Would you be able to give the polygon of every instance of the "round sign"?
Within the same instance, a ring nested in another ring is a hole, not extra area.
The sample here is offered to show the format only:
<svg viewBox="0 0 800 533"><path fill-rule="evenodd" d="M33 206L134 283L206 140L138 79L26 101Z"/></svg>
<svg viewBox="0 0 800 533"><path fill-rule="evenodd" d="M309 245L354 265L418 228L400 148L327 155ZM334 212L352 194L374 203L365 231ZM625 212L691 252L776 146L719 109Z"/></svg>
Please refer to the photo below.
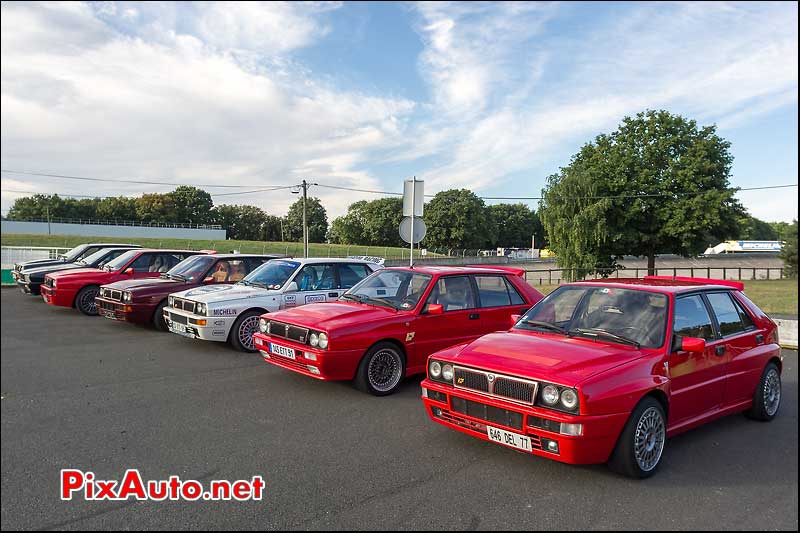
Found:
<svg viewBox="0 0 800 533"><path fill-rule="evenodd" d="M419 243L424 238L427 232L427 228L423 220L424 219L414 217L414 228L413 243ZM399 227L399 232L402 239L409 244L411 243L411 233L412 221L411 217L404 217Z"/></svg>

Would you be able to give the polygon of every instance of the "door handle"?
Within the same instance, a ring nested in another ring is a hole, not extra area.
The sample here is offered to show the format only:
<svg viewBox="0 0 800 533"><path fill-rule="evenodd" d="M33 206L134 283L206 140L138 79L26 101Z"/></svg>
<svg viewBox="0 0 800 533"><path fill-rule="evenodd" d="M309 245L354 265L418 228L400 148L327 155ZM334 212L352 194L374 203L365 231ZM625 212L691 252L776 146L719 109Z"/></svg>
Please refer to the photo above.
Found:
<svg viewBox="0 0 800 533"><path fill-rule="evenodd" d="M764 342L764 335L762 334L758 334L755 338L757 344L763 344Z"/></svg>
<svg viewBox="0 0 800 533"><path fill-rule="evenodd" d="M328 297L337 297L340 295L336 292L330 292L329 294L328 292Z"/></svg>
<svg viewBox="0 0 800 533"><path fill-rule="evenodd" d="M715 353L717 356L721 356L725 354L726 348L724 345L720 345L715 347Z"/></svg>
<svg viewBox="0 0 800 533"><path fill-rule="evenodd" d="M476 320L480 318L480 315L477 313L471 313L473 314L469 314L469 320Z"/></svg>

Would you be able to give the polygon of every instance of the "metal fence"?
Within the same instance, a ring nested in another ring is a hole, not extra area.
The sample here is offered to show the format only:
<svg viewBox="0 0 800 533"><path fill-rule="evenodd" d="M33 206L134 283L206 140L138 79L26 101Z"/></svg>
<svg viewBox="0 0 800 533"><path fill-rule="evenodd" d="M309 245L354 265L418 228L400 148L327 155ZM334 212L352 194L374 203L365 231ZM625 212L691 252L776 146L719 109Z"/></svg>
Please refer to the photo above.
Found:
<svg viewBox="0 0 800 533"><path fill-rule="evenodd" d="M2 268L12 268L15 263L34 260L54 258L70 249L71 248L55 247L11 246L2 246L0 258L0 263L2 263Z"/></svg>
<svg viewBox="0 0 800 533"><path fill-rule="evenodd" d="M6 219L10 221L21 222L30 222L59 223L89 225L107 225L128 226L151 227L174 228L205 229L223 229L222 225L212 224L166 223L119 220L115 219L111 220L83 219L52 217L53 218L40 218Z"/></svg>
<svg viewBox="0 0 800 533"><path fill-rule="evenodd" d="M771 267L693 267L681 267L655 268L655 275L666 276L680 276L743 281L752 280L774 280L785 279L783 268ZM649 274L648 268L638 268L610 269L605 272L599 273L592 269L545 269L525 270L525 280L532 285L555 285L572 280L594 279L599 277L618 278L639 278Z"/></svg>

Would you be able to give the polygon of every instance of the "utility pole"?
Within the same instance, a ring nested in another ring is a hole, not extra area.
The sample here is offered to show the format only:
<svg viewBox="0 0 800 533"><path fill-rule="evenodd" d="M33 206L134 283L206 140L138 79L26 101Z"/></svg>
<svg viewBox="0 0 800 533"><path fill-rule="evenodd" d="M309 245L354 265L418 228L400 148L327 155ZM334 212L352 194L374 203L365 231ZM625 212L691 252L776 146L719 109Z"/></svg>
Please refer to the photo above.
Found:
<svg viewBox="0 0 800 533"><path fill-rule="evenodd" d="M303 197L303 231L304 253L304 257L308 258L309 254L309 238L307 220L307 192L308 184L305 179L302 181Z"/></svg>
<svg viewBox="0 0 800 533"><path fill-rule="evenodd" d="M48 235L52 234L51 233L51 222L49 210L49 206L46 206L46 213L48 225Z"/></svg>

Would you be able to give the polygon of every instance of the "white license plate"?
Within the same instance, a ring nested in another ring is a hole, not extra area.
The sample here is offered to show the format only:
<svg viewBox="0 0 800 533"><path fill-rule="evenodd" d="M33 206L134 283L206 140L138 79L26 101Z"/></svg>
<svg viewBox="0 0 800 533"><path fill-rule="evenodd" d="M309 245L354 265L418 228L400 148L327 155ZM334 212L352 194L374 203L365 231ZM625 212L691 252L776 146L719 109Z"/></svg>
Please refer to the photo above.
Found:
<svg viewBox="0 0 800 533"><path fill-rule="evenodd" d="M194 334L189 332L186 326L182 324L179 324L174 321L170 323L170 330L174 333L191 338L194 338Z"/></svg>
<svg viewBox="0 0 800 533"><path fill-rule="evenodd" d="M503 445L529 452L532 452L532 448L530 438L527 436L511 432L498 428L487 426L487 434L490 440Z"/></svg>
<svg viewBox="0 0 800 533"><path fill-rule="evenodd" d="M274 354L282 356L290 359L295 360L296 358L295 350L291 348L286 347L272 343L270 343L270 352Z"/></svg>

